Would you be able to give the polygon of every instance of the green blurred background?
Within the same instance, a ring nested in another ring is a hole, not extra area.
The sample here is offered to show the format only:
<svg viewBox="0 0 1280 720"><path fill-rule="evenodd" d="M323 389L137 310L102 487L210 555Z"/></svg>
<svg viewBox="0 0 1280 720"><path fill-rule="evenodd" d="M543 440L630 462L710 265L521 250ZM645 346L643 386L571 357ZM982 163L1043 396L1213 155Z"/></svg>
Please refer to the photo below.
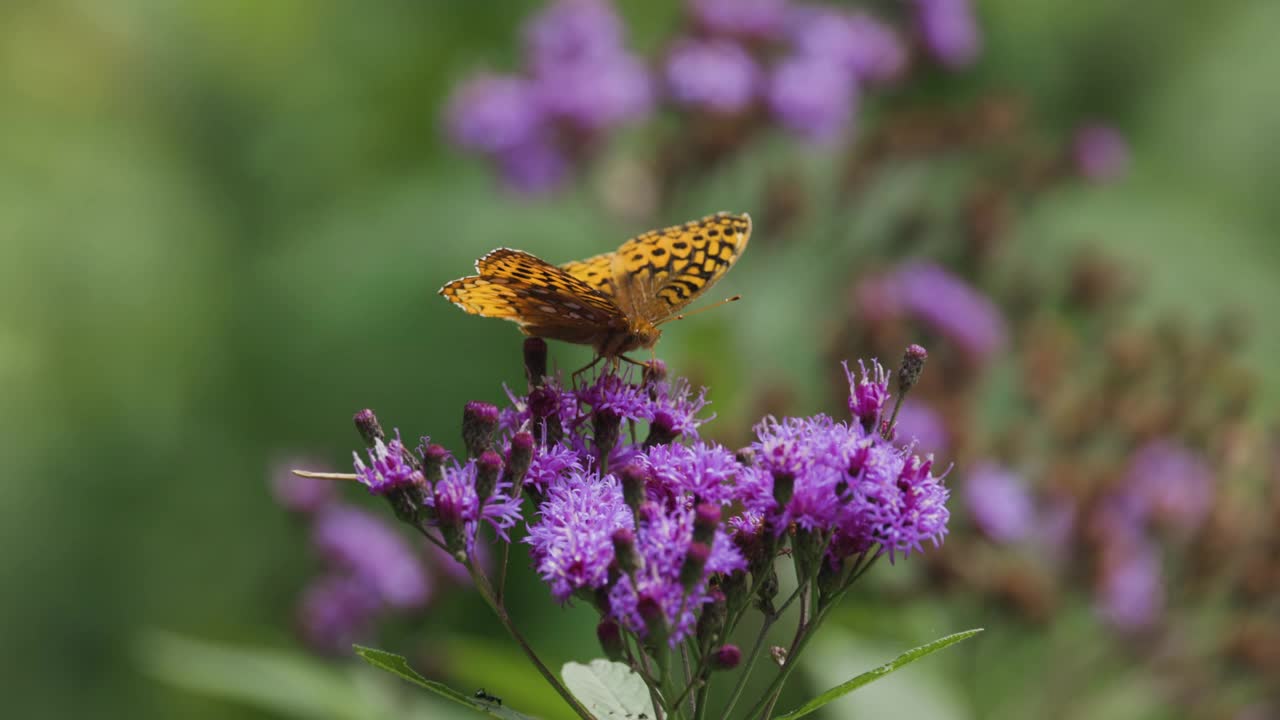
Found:
<svg viewBox="0 0 1280 720"><path fill-rule="evenodd" d="M388 423L453 441L457 410L468 399L499 400L500 382L520 379L517 333L506 324L469 319L435 295L436 287L468 270L474 257L496 245L516 245L558 261L600 252L639 228L605 216L589 189L531 203L497 189L480 164L449 149L437 121L451 83L466 70L514 63L518 26L535 2L292 0L6 0L0 7L0 390L6 471L0 502L0 687L9 717L274 717L271 711L183 692L149 677L147 630L165 630L230 646L294 648L290 615L296 591L312 570L303 533L268 499L267 468L285 451L303 451L339 464L357 441L348 421L354 409L373 406ZM979 3L987 41L983 61L957 83L1024 93L1042 124L1064 131L1083 118L1103 117L1127 131L1135 151L1134 171L1119 187L1059 193L1024 220L1022 234L1047 252L1087 240L1137 262L1147 278L1152 312L1202 313L1220 306L1241 306L1258 322L1251 352L1263 375L1265 408L1280 398L1270 311L1280 306L1280 206L1272 198L1280 180L1280 94L1275 90L1280 6L1272 0L988 1ZM661 350L678 371L686 360L711 379L721 417L734 415L736 390L780 376L815 397L822 385L816 353L778 344L775 332L798 312L821 312L822 295L795 298L778 267L797 271L821 259L793 245L783 265L749 253L725 290L747 292L748 301L669 332ZM475 602L463 597L440 610L456 633L490 640L452 649L474 678L516 661ZM551 658L586 660L593 651L589 629L527 582L535 641L550 641ZM676 2L621 1L636 48L652 48L680 12ZM691 217L722 208L754 212L732 181L678 203ZM584 355L556 350L565 366Z"/></svg>

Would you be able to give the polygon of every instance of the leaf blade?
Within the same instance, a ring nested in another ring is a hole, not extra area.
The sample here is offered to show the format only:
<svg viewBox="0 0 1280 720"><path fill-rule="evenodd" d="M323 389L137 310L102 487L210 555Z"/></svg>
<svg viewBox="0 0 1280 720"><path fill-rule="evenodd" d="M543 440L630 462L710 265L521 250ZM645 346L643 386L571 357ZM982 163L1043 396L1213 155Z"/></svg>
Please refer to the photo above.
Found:
<svg viewBox="0 0 1280 720"><path fill-rule="evenodd" d="M597 658L586 665L574 662L567 663L562 667L561 676L565 685L588 710L603 720L633 720L656 717L648 689L643 680L626 665Z"/></svg>
<svg viewBox="0 0 1280 720"><path fill-rule="evenodd" d="M775 716L773 720L797 720L819 709L829 703L877 680L917 660L976 635L985 629L976 628L943 637L907 651L887 663L857 676L820 694L800 707L783 715Z"/></svg>
<svg viewBox="0 0 1280 720"><path fill-rule="evenodd" d="M534 720L528 716L502 705L478 700L439 682L429 680L413 670L404 657L373 648L354 645L354 652L369 664L445 698L479 712L504 720Z"/></svg>

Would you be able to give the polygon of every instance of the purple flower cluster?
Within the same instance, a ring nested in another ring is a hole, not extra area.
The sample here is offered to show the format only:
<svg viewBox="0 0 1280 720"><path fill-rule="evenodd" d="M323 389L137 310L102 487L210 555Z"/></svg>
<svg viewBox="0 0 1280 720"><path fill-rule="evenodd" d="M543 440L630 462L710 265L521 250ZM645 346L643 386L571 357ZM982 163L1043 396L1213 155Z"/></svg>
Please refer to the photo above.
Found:
<svg viewBox="0 0 1280 720"><path fill-rule="evenodd" d="M974 360L983 361L1006 346L1008 333L1004 316L996 305L973 286L936 264L923 261L913 261L900 266L888 274L864 279L857 291L857 298L875 298L863 307L873 321L882 321L906 315L913 317L941 336L951 341Z"/></svg>
<svg viewBox="0 0 1280 720"><path fill-rule="evenodd" d="M1025 539L1034 529L1036 522L1035 508L1024 479L1009 469L988 461L975 465L964 483L964 497L972 518L980 531L995 543L1013 543Z"/></svg>
<svg viewBox="0 0 1280 720"><path fill-rule="evenodd" d="M981 50L981 36L970 0L913 0L917 27L923 45L934 59L946 68L955 69L966 67L974 62Z"/></svg>
<svg viewBox="0 0 1280 720"><path fill-rule="evenodd" d="M1097 124L1082 126L1076 131L1071 148L1072 160L1079 175L1090 182L1103 183L1119 179L1127 172L1130 162L1130 153L1128 144L1123 135L1113 127Z"/></svg>
<svg viewBox="0 0 1280 720"><path fill-rule="evenodd" d="M575 149L617 127L647 115L653 103L652 81L642 61L625 48L624 25L606 0L559 0L534 17L525 31L526 70L521 74L478 73L462 83L450 99L446 113L449 133L458 146L491 156L507 184L523 192L539 192L553 188L567 176Z"/></svg>

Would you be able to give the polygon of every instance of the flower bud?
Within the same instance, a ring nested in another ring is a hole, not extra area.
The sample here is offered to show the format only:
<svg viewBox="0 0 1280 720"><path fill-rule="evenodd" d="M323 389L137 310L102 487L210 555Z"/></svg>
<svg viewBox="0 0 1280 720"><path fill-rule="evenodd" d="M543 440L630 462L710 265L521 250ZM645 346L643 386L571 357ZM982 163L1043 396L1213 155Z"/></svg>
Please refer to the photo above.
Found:
<svg viewBox="0 0 1280 720"><path fill-rule="evenodd" d="M598 625L596 631L598 639L605 655L609 659L616 662L622 661L624 654L624 643L619 624L611 618L604 618Z"/></svg>
<svg viewBox="0 0 1280 720"><path fill-rule="evenodd" d="M465 404L462 433L464 443L469 457L477 457L486 451L492 449L494 437L499 419L499 412L497 407L489 403L472 401Z"/></svg>
<svg viewBox="0 0 1280 720"><path fill-rule="evenodd" d="M532 461L534 443L534 439L531 433L522 431L512 437L507 457L503 479L509 484L513 496L518 495L521 489L524 477Z"/></svg>
<svg viewBox="0 0 1280 720"><path fill-rule="evenodd" d="M693 542L690 546L680 570L679 579L682 586L687 592L691 592L703 579L703 572L711 552L710 546L700 542Z"/></svg>
<svg viewBox="0 0 1280 720"><path fill-rule="evenodd" d="M840 585L844 578L845 560L833 561L829 558L824 558L819 569L817 584L820 594L820 604L825 605L825 600L829 598L840 589Z"/></svg>
<svg viewBox="0 0 1280 720"><path fill-rule="evenodd" d="M429 444L422 449L423 465L423 473L427 482L433 485L443 479L443 470L445 463L449 456L448 450L439 444Z"/></svg>
<svg viewBox="0 0 1280 720"><path fill-rule="evenodd" d="M493 492L497 484L502 465L502 460L498 454L490 450L481 454L477 461L477 468L475 486L476 494L481 502L488 498Z"/></svg>
<svg viewBox="0 0 1280 720"><path fill-rule="evenodd" d="M541 387L544 383L544 379L547 373L547 362L548 348L545 340L535 337L525 339L523 346L523 354L526 377L531 388Z"/></svg>
<svg viewBox="0 0 1280 720"><path fill-rule="evenodd" d="M738 571L730 574L722 580L721 588L726 600L726 609L728 614L736 617L741 610L745 607L748 600L748 594L750 589L748 572Z"/></svg>
<svg viewBox="0 0 1280 720"><path fill-rule="evenodd" d="M674 419L669 413L660 413L651 421L649 433L644 442L643 447L649 448L659 445L671 444L679 435L675 428Z"/></svg>
<svg viewBox="0 0 1280 720"><path fill-rule="evenodd" d="M666 363L656 358L645 364L644 368L642 384L648 386L665 381L668 374L668 369Z"/></svg>
<svg viewBox="0 0 1280 720"><path fill-rule="evenodd" d="M773 604L773 600L777 595L779 591L779 583L776 571L771 565L764 572L757 591L757 600L759 608L767 615L774 615L776 611Z"/></svg>
<svg viewBox="0 0 1280 720"><path fill-rule="evenodd" d="M715 590L711 592L711 602L704 605L698 619L696 627L696 637L701 648L709 648L722 637L728 613L726 594L719 590Z"/></svg>
<svg viewBox="0 0 1280 720"><path fill-rule="evenodd" d="M659 600L648 594L642 594L637 601L637 612L646 626L646 642L653 647L660 647L666 644L668 633L664 611Z"/></svg>
<svg viewBox="0 0 1280 720"><path fill-rule="evenodd" d="M627 505L634 513L638 513L640 507L646 498L646 488L649 477L648 469L643 463L635 462L623 468L620 476L624 500Z"/></svg>
<svg viewBox="0 0 1280 720"><path fill-rule="evenodd" d="M608 410L596 410L592 415L593 438L599 457L601 472L605 472L609 454L616 445L620 435L621 417L617 414Z"/></svg>
<svg viewBox="0 0 1280 720"><path fill-rule="evenodd" d="M773 474L773 487L772 494L779 512L785 509L794 494L795 477L791 472L775 471Z"/></svg>
<svg viewBox="0 0 1280 720"><path fill-rule="evenodd" d="M905 351L902 362L897 375L897 381L898 401L901 402L902 397L916 384L921 374L928 355L926 350L921 345L911 344Z"/></svg>
<svg viewBox="0 0 1280 720"><path fill-rule="evenodd" d="M629 528L620 528L614 532L611 538L615 554L615 559L620 570L627 575L632 575L640 567L641 559L637 550L635 533Z"/></svg>
<svg viewBox="0 0 1280 720"><path fill-rule="evenodd" d="M376 416L371 409L364 409L355 414L354 418L354 422L358 431L368 446L373 446L377 441L385 438L384 433Z"/></svg>
<svg viewBox="0 0 1280 720"><path fill-rule="evenodd" d="M692 537L694 541L710 545L715 537L715 532L719 526L721 518L720 508L716 504L704 502L699 504L695 509Z"/></svg>
<svg viewBox="0 0 1280 720"><path fill-rule="evenodd" d="M822 533L804 528L798 528L793 536L792 543L793 556L798 581L803 583L808 581L817 571L826 547Z"/></svg>
<svg viewBox="0 0 1280 720"><path fill-rule="evenodd" d="M731 644L727 644L720 647L713 652L711 665L713 670L722 671L732 670L740 664L741 660L741 650L735 645Z"/></svg>

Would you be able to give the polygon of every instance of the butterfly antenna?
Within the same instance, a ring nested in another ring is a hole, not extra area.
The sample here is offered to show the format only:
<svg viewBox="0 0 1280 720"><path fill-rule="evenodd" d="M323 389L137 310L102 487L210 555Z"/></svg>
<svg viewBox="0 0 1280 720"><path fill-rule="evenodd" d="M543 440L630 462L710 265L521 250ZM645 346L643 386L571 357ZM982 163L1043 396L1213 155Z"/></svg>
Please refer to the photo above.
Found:
<svg viewBox="0 0 1280 720"><path fill-rule="evenodd" d="M692 316L742 299L742 295L738 294L691 312L678 314L668 319L668 321L682 320Z"/></svg>

